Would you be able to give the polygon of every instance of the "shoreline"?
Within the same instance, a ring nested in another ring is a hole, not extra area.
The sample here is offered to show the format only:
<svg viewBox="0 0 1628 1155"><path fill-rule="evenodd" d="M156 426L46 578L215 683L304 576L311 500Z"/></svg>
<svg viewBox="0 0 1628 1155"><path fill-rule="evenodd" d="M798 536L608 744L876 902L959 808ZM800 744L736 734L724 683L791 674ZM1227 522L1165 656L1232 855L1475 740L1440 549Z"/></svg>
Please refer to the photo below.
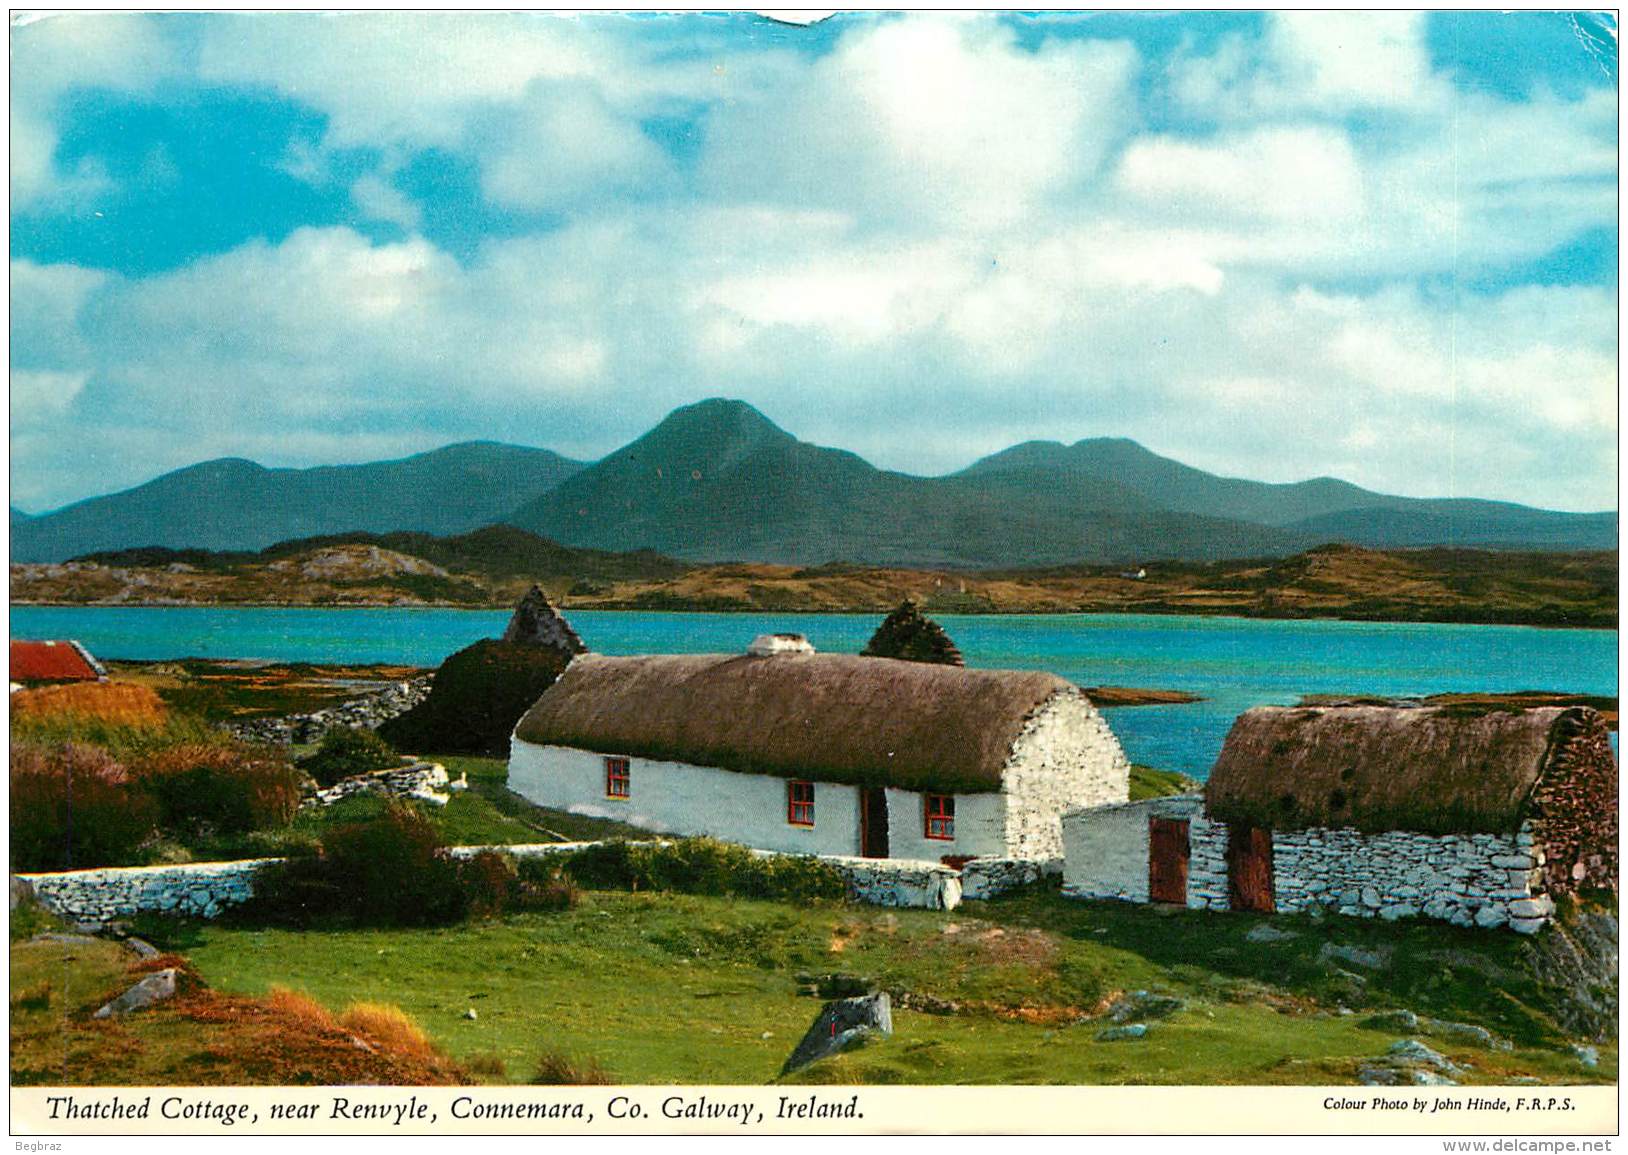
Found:
<svg viewBox="0 0 1628 1155"><path fill-rule="evenodd" d="M1403 625L1448 625L1520 627L1548 630L1581 629L1613 632L1619 629L1619 621L1560 622L1537 620L1522 615L1474 614L1469 613L1413 616L1343 614L1246 613L1232 606L1225 612L1207 612L1192 607L1118 606L1066 610L1031 608L966 608L933 611L935 617L1066 617L1111 616L1184 617L1259 622L1340 622ZM183 609L194 610L274 609L279 610L453 610L479 613L508 612L514 607L508 603L473 604L460 602L417 601L408 603L380 601L336 603L233 601L229 602L122 601L113 603L13 599L9 604L14 608L123 610ZM868 616L888 614L894 606L798 607L766 607L731 604L651 605L632 602L578 603L565 598L555 603L563 613L585 612L766 615L791 614L814 616Z"/></svg>

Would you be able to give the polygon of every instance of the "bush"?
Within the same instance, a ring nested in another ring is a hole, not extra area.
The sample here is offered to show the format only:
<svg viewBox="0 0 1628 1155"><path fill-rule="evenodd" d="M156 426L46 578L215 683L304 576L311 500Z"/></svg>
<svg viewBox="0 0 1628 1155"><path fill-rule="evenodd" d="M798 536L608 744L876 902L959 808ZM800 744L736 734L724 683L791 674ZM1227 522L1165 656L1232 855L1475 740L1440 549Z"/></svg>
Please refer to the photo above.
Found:
<svg viewBox="0 0 1628 1155"><path fill-rule="evenodd" d="M73 741L54 750L17 742L11 749L10 845L12 869L24 871L51 871L96 866L129 865L140 861L139 848L156 834L158 808L145 793L132 787L125 767L101 748Z"/></svg>
<svg viewBox="0 0 1628 1155"><path fill-rule="evenodd" d="M510 905L516 894L519 881L515 867L508 857L495 851L485 850L457 863L468 906L469 917L488 918L502 914Z"/></svg>
<svg viewBox="0 0 1628 1155"><path fill-rule="evenodd" d="M521 717L563 671L571 656L558 650L530 644L483 640L448 657L437 671L427 698L413 709L382 724L380 733L399 748L440 753L506 755L513 730Z"/></svg>
<svg viewBox="0 0 1628 1155"><path fill-rule="evenodd" d="M367 1037L392 1053L417 1057L429 1057L439 1053L420 1026L397 1005L362 1002L349 1005L339 1019L339 1025L347 1030Z"/></svg>
<svg viewBox="0 0 1628 1155"><path fill-rule="evenodd" d="M555 1053L548 1053L541 1058L537 1072L531 1081L531 1085L561 1086L566 1085L612 1085L616 1080L595 1060L580 1061Z"/></svg>
<svg viewBox="0 0 1628 1155"><path fill-rule="evenodd" d="M391 803L377 820L332 828L322 835L319 854L268 866L257 882L253 900L240 909L243 917L298 927L337 922L350 925L403 926L446 925L466 918L471 906L462 865L448 856L437 829L422 813L407 804Z"/></svg>
<svg viewBox="0 0 1628 1155"><path fill-rule="evenodd" d="M301 773L288 764L232 742L184 743L155 752L139 768L139 783L158 803L164 828L187 837L199 837L214 833L239 833L285 827L291 823L300 803Z"/></svg>
<svg viewBox="0 0 1628 1155"><path fill-rule="evenodd" d="M323 787L328 787L345 778L397 766L403 761L390 744L373 731L362 728L341 727L329 731L322 740L317 751L300 761L299 766L308 773Z"/></svg>
<svg viewBox="0 0 1628 1155"><path fill-rule="evenodd" d="M846 879L836 868L811 856L756 854L746 847L709 838L688 838L665 843L639 843L617 840L599 843L574 852L559 866L581 885L594 889L658 890L685 893L802 902L845 899L847 892Z"/></svg>
<svg viewBox="0 0 1628 1155"><path fill-rule="evenodd" d="M521 859L518 869L518 882L511 901L515 909L533 912L553 912L573 909L580 903L580 890L576 882L562 872L559 863L548 858Z"/></svg>

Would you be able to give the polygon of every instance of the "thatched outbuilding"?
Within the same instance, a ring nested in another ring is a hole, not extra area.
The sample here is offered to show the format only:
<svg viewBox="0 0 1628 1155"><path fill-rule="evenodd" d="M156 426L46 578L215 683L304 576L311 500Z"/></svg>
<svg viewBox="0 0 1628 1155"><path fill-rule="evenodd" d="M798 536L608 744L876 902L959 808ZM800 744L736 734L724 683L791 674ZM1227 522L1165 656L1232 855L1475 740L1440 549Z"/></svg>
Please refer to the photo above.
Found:
<svg viewBox="0 0 1628 1155"><path fill-rule="evenodd" d="M1360 703L1252 710L1237 718L1206 785L1202 802L1147 804L1146 872L1159 881L1180 875L1181 887L1153 885L1157 896L1199 907L1271 911L1329 907L1345 914L1398 918L1422 915L1467 925L1537 931L1554 910L1553 897L1585 889L1617 889L1618 770L1603 717L1589 708L1383 705ZM1080 861L1103 862L1092 840L1126 839L1127 817L1083 814L1064 822L1080 849ZM1108 880L1065 874L1066 885L1081 895L1106 893ZM1134 882L1110 880L1122 897L1138 897Z"/></svg>
<svg viewBox="0 0 1628 1155"><path fill-rule="evenodd" d="M965 664L963 656L948 634L937 622L923 614L915 601L907 598L883 620L868 642L861 655L868 657L885 657L917 662L961 666Z"/></svg>
<svg viewBox="0 0 1628 1155"><path fill-rule="evenodd" d="M1060 816L1066 809L1125 800L1129 765L1102 717L1075 685L1041 672L978 670L755 644L753 652L731 655L579 656L524 716L514 732L509 787L541 805L615 818L658 831L711 834L766 849L903 858L957 858L1017 855L1053 857L1060 853Z"/></svg>

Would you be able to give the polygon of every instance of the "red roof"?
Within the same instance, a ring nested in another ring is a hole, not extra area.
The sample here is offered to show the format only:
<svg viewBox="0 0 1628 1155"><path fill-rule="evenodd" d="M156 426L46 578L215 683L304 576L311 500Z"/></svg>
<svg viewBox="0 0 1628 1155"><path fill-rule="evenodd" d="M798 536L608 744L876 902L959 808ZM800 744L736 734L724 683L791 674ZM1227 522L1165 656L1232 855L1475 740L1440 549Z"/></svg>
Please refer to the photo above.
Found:
<svg viewBox="0 0 1628 1155"><path fill-rule="evenodd" d="M12 640L10 644L10 680L19 682L42 681L54 682L99 680L104 674L90 655L77 642L52 640L42 641Z"/></svg>

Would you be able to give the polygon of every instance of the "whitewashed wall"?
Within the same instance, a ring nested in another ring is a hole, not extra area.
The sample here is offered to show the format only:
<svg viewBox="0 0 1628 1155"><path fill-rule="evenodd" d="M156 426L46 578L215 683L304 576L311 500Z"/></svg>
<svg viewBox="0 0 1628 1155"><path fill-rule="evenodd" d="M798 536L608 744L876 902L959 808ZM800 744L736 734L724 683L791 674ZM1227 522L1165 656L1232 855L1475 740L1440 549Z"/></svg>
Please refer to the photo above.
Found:
<svg viewBox="0 0 1628 1155"><path fill-rule="evenodd" d="M925 794L890 788L886 790L889 824L889 857L937 861L948 856L1001 856L1005 854L1006 800L1001 794L992 793L955 795L955 836L953 840L929 839L925 836Z"/></svg>
<svg viewBox="0 0 1628 1155"><path fill-rule="evenodd" d="M1119 805L1075 811L1064 816L1061 826L1064 846L1063 893L1073 898L1112 898L1146 903L1149 898L1149 818L1156 816L1188 820L1201 813L1203 801L1200 795L1183 795L1124 803Z"/></svg>
<svg viewBox="0 0 1628 1155"><path fill-rule="evenodd" d="M795 853L854 856L859 853L859 790L850 786L815 782L815 826L793 826L787 822L787 789L785 779L634 757L630 759L630 797L624 801L605 797L604 755L556 746L541 746L517 740L512 743L508 788L537 804L584 815L615 819L645 829L682 835L708 835L758 848Z"/></svg>
<svg viewBox="0 0 1628 1155"><path fill-rule="evenodd" d="M1054 694L1027 723L1017 739L1003 775L1006 810L1005 854L1016 857L1046 859L1064 856L1061 815L1072 810L1127 802L1129 762L1104 718L1081 691L1073 690Z"/></svg>

